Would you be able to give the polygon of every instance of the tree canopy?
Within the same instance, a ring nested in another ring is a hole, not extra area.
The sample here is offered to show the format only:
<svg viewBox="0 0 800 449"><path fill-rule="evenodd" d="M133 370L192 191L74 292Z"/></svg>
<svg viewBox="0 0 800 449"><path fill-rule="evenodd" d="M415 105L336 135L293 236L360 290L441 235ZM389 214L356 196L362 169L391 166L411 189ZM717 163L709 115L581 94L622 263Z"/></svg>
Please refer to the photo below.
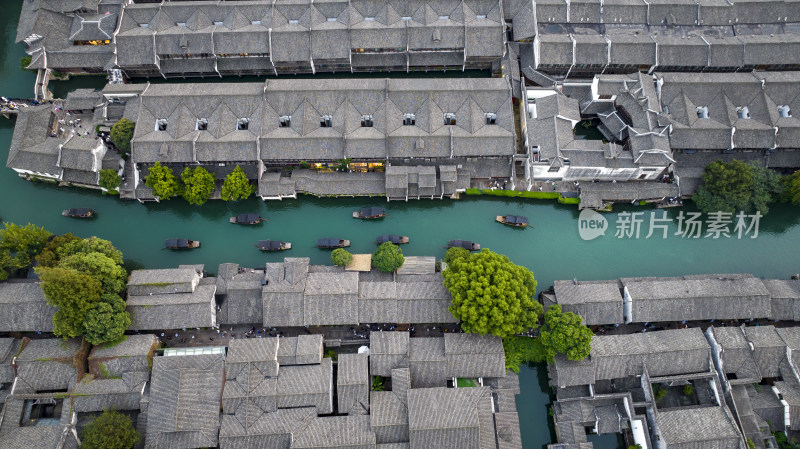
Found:
<svg viewBox="0 0 800 449"><path fill-rule="evenodd" d="M353 258L352 254L342 248L336 248L331 253L331 260L334 265L341 266L347 266L352 262Z"/></svg>
<svg viewBox="0 0 800 449"><path fill-rule="evenodd" d="M160 200L168 200L180 194L180 184L169 167L162 166L160 162L156 162L154 166L150 167L148 175L145 178L145 185L153 191L154 196Z"/></svg>
<svg viewBox="0 0 800 449"><path fill-rule="evenodd" d="M465 258L470 256L472 254L467 249L460 247L453 247L448 249L445 253L444 260L447 265L451 264L455 259L460 258Z"/></svg>
<svg viewBox="0 0 800 449"><path fill-rule="evenodd" d="M122 178L118 175L116 170L110 169L101 169L99 173L99 186L106 189L110 191L116 191L122 182Z"/></svg>
<svg viewBox="0 0 800 449"><path fill-rule="evenodd" d="M579 361L587 357L590 353L593 334L589 328L583 324L583 320L581 316L571 312L563 312L560 305L553 305L548 308L544 315L544 323L540 329L539 337L535 338L542 359L552 362L557 354L565 354L569 360Z"/></svg>
<svg viewBox="0 0 800 449"><path fill-rule="evenodd" d="M49 240L40 254L36 256L36 260L39 266L48 267L54 267L58 264L60 257L57 251L63 246L74 241L81 240L80 238L70 233L65 233L67 234L54 236Z"/></svg>
<svg viewBox="0 0 800 449"><path fill-rule="evenodd" d="M396 245L390 242L386 242L378 246L372 257L372 263L382 272L389 273L393 272L403 265L404 261L404 257L400 248Z"/></svg>
<svg viewBox="0 0 800 449"><path fill-rule="evenodd" d="M81 433L80 437L81 441L80 449L130 449L139 441L140 437L134 427L130 418L119 412L112 410L106 410L86 426Z"/></svg>
<svg viewBox="0 0 800 449"><path fill-rule="evenodd" d="M705 212L714 212L718 211L734 213L738 210L751 211L757 210L763 214L768 213L768 204L776 199L784 189L780 176L772 170L761 166L757 162L747 163L737 160L727 162L718 160L707 165L702 176L703 182L692 197L699 209Z"/></svg>
<svg viewBox="0 0 800 449"><path fill-rule="evenodd" d="M59 308L53 318L55 336L69 338L81 336L85 333L84 322L87 313L100 300L102 289L100 282L89 276L70 269L39 267L36 270L39 275L44 296L48 303Z"/></svg>
<svg viewBox="0 0 800 449"><path fill-rule="evenodd" d="M243 169L238 165L226 176L221 191L221 199L225 201L236 201L240 199L248 199L255 191L254 187L246 176Z"/></svg>
<svg viewBox="0 0 800 449"><path fill-rule="evenodd" d="M101 300L97 303L87 312L84 320L85 336L87 341L94 345L112 342L118 342L123 338L125 330L131 325L131 319L125 308L125 302L119 295L107 293L101 296Z"/></svg>
<svg viewBox="0 0 800 449"><path fill-rule="evenodd" d="M215 188L216 178L203 167L197 167L193 169L186 167L181 174L181 178L184 184L182 195L190 204L199 205L203 204L209 199Z"/></svg>
<svg viewBox="0 0 800 449"><path fill-rule="evenodd" d="M57 266L66 269L71 269L87 275L100 282L103 292L120 294L126 289L127 274L124 268L116 263L115 261L104 254L97 252L86 253L80 252L61 260Z"/></svg>
<svg viewBox="0 0 800 449"><path fill-rule="evenodd" d="M60 258L63 259L75 254L82 253L100 253L110 258L117 264L123 264L123 258L122 252L115 248L110 241L94 237L86 239L78 239L70 242L60 247L57 251Z"/></svg>
<svg viewBox="0 0 800 449"><path fill-rule="evenodd" d="M131 149L131 140L133 136L135 127L135 123L128 119L122 118L111 127L110 137L115 146L124 153L129 153Z"/></svg>
<svg viewBox="0 0 800 449"><path fill-rule="evenodd" d="M33 261L34 256L40 253L44 248L51 234L43 228L32 224L21 226L11 223L4 223L4 229L0 229L0 280L6 280L15 271L29 267Z"/></svg>
<svg viewBox="0 0 800 449"><path fill-rule="evenodd" d="M541 305L533 298L537 285L532 272L524 267L513 264L507 257L485 249L478 253L452 260L444 272L444 284L453 297L449 310L456 319L460 320L462 329L466 332L495 335L502 338L514 335L538 326L538 319L542 311Z"/></svg>
<svg viewBox="0 0 800 449"><path fill-rule="evenodd" d="M785 190L783 199L790 202L796 206L800 206L800 169L788 176L783 177L782 181L784 185Z"/></svg>

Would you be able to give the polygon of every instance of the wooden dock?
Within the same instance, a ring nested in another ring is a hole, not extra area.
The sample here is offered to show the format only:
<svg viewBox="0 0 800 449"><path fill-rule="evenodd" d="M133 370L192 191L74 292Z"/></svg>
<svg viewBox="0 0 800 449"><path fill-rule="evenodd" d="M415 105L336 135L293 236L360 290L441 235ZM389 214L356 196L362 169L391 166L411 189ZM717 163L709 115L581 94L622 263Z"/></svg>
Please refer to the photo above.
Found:
<svg viewBox="0 0 800 449"><path fill-rule="evenodd" d="M436 274L436 258L434 257L406 256L403 265L397 270L397 274L401 275L414 274Z"/></svg>

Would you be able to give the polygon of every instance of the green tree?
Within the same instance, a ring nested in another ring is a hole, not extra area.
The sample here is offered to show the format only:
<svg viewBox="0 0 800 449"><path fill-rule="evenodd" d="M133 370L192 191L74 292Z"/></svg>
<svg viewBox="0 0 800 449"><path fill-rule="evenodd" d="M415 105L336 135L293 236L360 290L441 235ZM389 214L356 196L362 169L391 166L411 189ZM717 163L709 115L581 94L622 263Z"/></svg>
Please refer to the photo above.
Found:
<svg viewBox="0 0 800 449"><path fill-rule="evenodd" d="M352 254L342 248L336 248L331 253L331 260L334 265L341 266L347 266L352 262L353 258Z"/></svg>
<svg viewBox="0 0 800 449"><path fill-rule="evenodd" d="M533 298L537 285L532 272L524 267L513 264L507 257L485 249L478 253L453 260L444 271L444 284L453 297L449 310L456 319L460 320L462 329L467 332L482 334L491 334L504 338L523 332L538 325L538 319L543 307Z"/></svg>
<svg viewBox="0 0 800 449"><path fill-rule="evenodd" d="M6 280L10 275L14 271L28 267L32 264L34 256L42 252L51 234L43 228L29 223L25 226L21 226L11 223L4 223L4 229L0 229L0 280Z"/></svg>
<svg viewBox="0 0 800 449"><path fill-rule="evenodd" d="M68 338L77 337L85 333L84 322L87 313L100 300L102 289L100 282L87 275L69 269L57 268L37 267L36 271L40 277L42 290L48 303L58 308L53 318L55 336Z"/></svg>
<svg viewBox="0 0 800 449"><path fill-rule="evenodd" d="M131 140L133 136L135 127L135 123L128 119L122 118L111 127L110 137L115 146L122 152L126 154L130 153L131 147Z"/></svg>
<svg viewBox="0 0 800 449"><path fill-rule="evenodd" d="M372 376L372 391L384 391L384 387L385 389L383 378L380 376Z"/></svg>
<svg viewBox="0 0 800 449"><path fill-rule="evenodd" d="M102 295L101 300L92 307L86 314L84 321L85 334L86 340L93 345L118 342L123 338L125 332L131 324L131 318L125 307L125 302L119 295L107 293Z"/></svg>
<svg viewBox="0 0 800 449"><path fill-rule="evenodd" d="M115 248L110 241L94 237L86 239L78 239L67 243L57 249L57 254L60 259L64 259L72 255L80 253L100 253L111 259L117 264L123 264L123 258L122 252Z"/></svg>
<svg viewBox="0 0 800 449"><path fill-rule="evenodd" d="M753 167L739 160L733 160L728 163L718 160L707 165L702 176L703 182L694 195L693 199L699 208L705 212L719 211L732 212L745 208L750 201L753 190Z"/></svg>
<svg viewBox="0 0 800 449"><path fill-rule="evenodd" d="M238 165L226 176L221 191L221 198L225 201L236 201L240 199L248 199L255 191L254 187L246 176L243 169Z"/></svg>
<svg viewBox="0 0 800 449"><path fill-rule="evenodd" d="M140 437L137 431L136 431L130 418L119 412L112 410L106 410L86 426L81 433L80 437L81 441L80 449L130 449L139 441Z"/></svg>
<svg viewBox="0 0 800 449"><path fill-rule="evenodd" d="M181 178L184 184L182 195L184 199L191 204L198 205L204 204L210 197L215 188L215 177L203 167L197 167L193 170L188 167L181 173Z"/></svg>
<svg viewBox="0 0 800 449"><path fill-rule="evenodd" d="M28 68L32 61L32 57L30 56L23 56L20 60L19 65L20 69L25 70L33 70Z"/></svg>
<svg viewBox="0 0 800 449"><path fill-rule="evenodd" d="M800 169L788 176L784 176L781 181L784 185L784 192L783 199L790 202L796 206L800 206Z"/></svg>
<svg viewBox="0 0 800 449"><path fill-rule="evenodd" d="M539 362L544 361L542 357L538 355L538 348L534 338L518 336L511 336L502 339L505 355L505 360L506 368L511 370L516 373L519 373L521 365L533 362Z"/></svg>
<svg viewBox="0 0 800 449"><path fill-rule="evenodd" d="M58 268L70 269L89 276L101 283L102 288L105 293L114 293L118 294L124 291L126 287L127 274L124 268L104 254L97 252L84 253L80 252L72 255L60 261Z"/></svg>
<svg viewBox="0 0 800 449"><path fill-rule="evenodd" d="M46 267L56 267L60 259L57 252L59 248L67 244L81 239L71 233L67 233L63 235L54 236L49 240L40 254L36 256L36 260L39 266Z"/></svg>
<svg viewBox="0 0 800 449"><path fill-rule="evenodd" d="M152 189L154 196L160 200L168 200L180 194L180 184L169 167L162 166L160 162L156 162L154 166L150 167L148 175L145 178L145 185Z"/></svg>
<svg viewBox="0 0 800 449"><path fill-rule="evenodd" d="M118 175L116 171L112 169L101 169L99 173L99 186L106 189L110 191L116 191L122 182L122 178Z"/></svg>
<svg viewBox="0 0 800 449"><path fill-rule="evenodd" d="M382 272L389 273L393 272L403 265L404 261L404 257L400 248L396 245L390 242L386 242L378 246L372 257L372 261L376 268Z"/></svg>
<svg viewBox="0 0 800 449"><path fill-rule="evenodd" d="M751 196L750 204L746 208L747 211L758 211L763 214L769 213L768 204L783 196L785 189L785 185L782 181L782 176L773 170L760 165L757 161L753 161L748 164L752 167L753 175L753 192Z"/></svg>
<svg viewBox="0 0 800 449"><path fill-rule="evenodd" d="M582 316L569 312L562 312L561 305L554 305L549 307L544 316L544 323L540 330L540 335L536 339L538 345L541 349L541 353L547 361L553 361L556 354L565 354L569 360L582 360L588 356L591 350L591 345L593 334L591 330L583 324Z"/></svg>
<svg viewBox="0 0 800 449"><path fill-rule="evenodd" d="M451 247L445 253L444 260L449 266L456 258L465 258L470 256L471 254L467 249L460 247Z"/></svg>

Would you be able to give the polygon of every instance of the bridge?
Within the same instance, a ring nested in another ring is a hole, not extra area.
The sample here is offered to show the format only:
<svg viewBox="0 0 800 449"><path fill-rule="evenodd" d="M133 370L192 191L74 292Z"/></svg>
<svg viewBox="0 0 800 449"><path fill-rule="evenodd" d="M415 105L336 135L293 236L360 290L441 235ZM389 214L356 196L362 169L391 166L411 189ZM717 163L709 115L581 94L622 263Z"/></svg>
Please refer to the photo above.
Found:
<svg viewBox="0 0 800 449"><path fill-rule="evenodd" d="M12 115L18 114L19 110L23 108L39 105L47 103L53 103L50 101L42 101L34 99L0 97L0 113L8 119Z"/></svg>

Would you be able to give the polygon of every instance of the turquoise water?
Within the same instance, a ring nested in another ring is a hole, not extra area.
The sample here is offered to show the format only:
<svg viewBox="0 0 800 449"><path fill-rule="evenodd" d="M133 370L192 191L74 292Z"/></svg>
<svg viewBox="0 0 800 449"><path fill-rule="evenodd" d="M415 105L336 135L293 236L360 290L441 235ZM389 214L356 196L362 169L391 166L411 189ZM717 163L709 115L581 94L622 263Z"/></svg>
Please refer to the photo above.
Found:
<svg viewBox="0 0 800 449"><path fill-rule="evenodd" d="M461 200L396 202L387 204L381 198L349 199L319 199L311 197L267 203L254 199L234 204L214 202L196 208L180 200L144 205L82 189L59 188L51 184L26 182L4 167L0 171L0 216L8 222L40 224L55 233L72 232L83 237L93 235L112 240L132 266L167 267L190 263L204 263L211 273L221 262L235 262L245 266L258 266L286 255L310 257L313 263L328 263L330 253L313 247L317 238L328 237L351 239L353 252L372 252L377 235L390 233L410 236L411 243L402 247L405 254L442 256L447 239L471 239L532 269L542 290L558 279L606 279L627 276L696 274L700 273L747 272L766 277L787 277L800 271L800 216L797 209L779 204L761 221L758 238L686 239L673 235L678 226L671 222L669 239L645 238L651 207L618 206L615 212L605 215L612 227L605 235L589 242L579 238L577 208L546 201L467 197ZM524 448L538 449L552 441L552 430L548 425L547 407L550 401L544 368L540 366L533 368L524 367L520 375L522 394L517 398ZM18 69L19 58L25 55L21 46L13 43L21 1L5 1L5 13L0 20L4 45L0 46L0 95L11 97L31 97L35 75ZM623 212L645 212L641 238L615 238L613 226ZM372 223L351 218L352 210L371 205L385 205L391 217ZM52 84L52 89L60 96L77 87L103 87L103 77L86 77ZM202 248L187 253L161 250L165 238L184 237L202 241ZM260 239L276 239L293 242L293 249L286 253L260 253L253 245ZM512 214L528 216L534 228L522 230L503 226L494 222L495 215ZM247 212L259 213L270 221L258 226L239 226L228 223L229 216ZM96 220L78 220L61 217L60 210L71 207L90 207L100 213ZM13 120L0 118L0 159L5 160L13 131ZM617 448L617 440L609 437L598 440L597 449ZM668 217L675 218L680 210L669 210Z"/></svg>

